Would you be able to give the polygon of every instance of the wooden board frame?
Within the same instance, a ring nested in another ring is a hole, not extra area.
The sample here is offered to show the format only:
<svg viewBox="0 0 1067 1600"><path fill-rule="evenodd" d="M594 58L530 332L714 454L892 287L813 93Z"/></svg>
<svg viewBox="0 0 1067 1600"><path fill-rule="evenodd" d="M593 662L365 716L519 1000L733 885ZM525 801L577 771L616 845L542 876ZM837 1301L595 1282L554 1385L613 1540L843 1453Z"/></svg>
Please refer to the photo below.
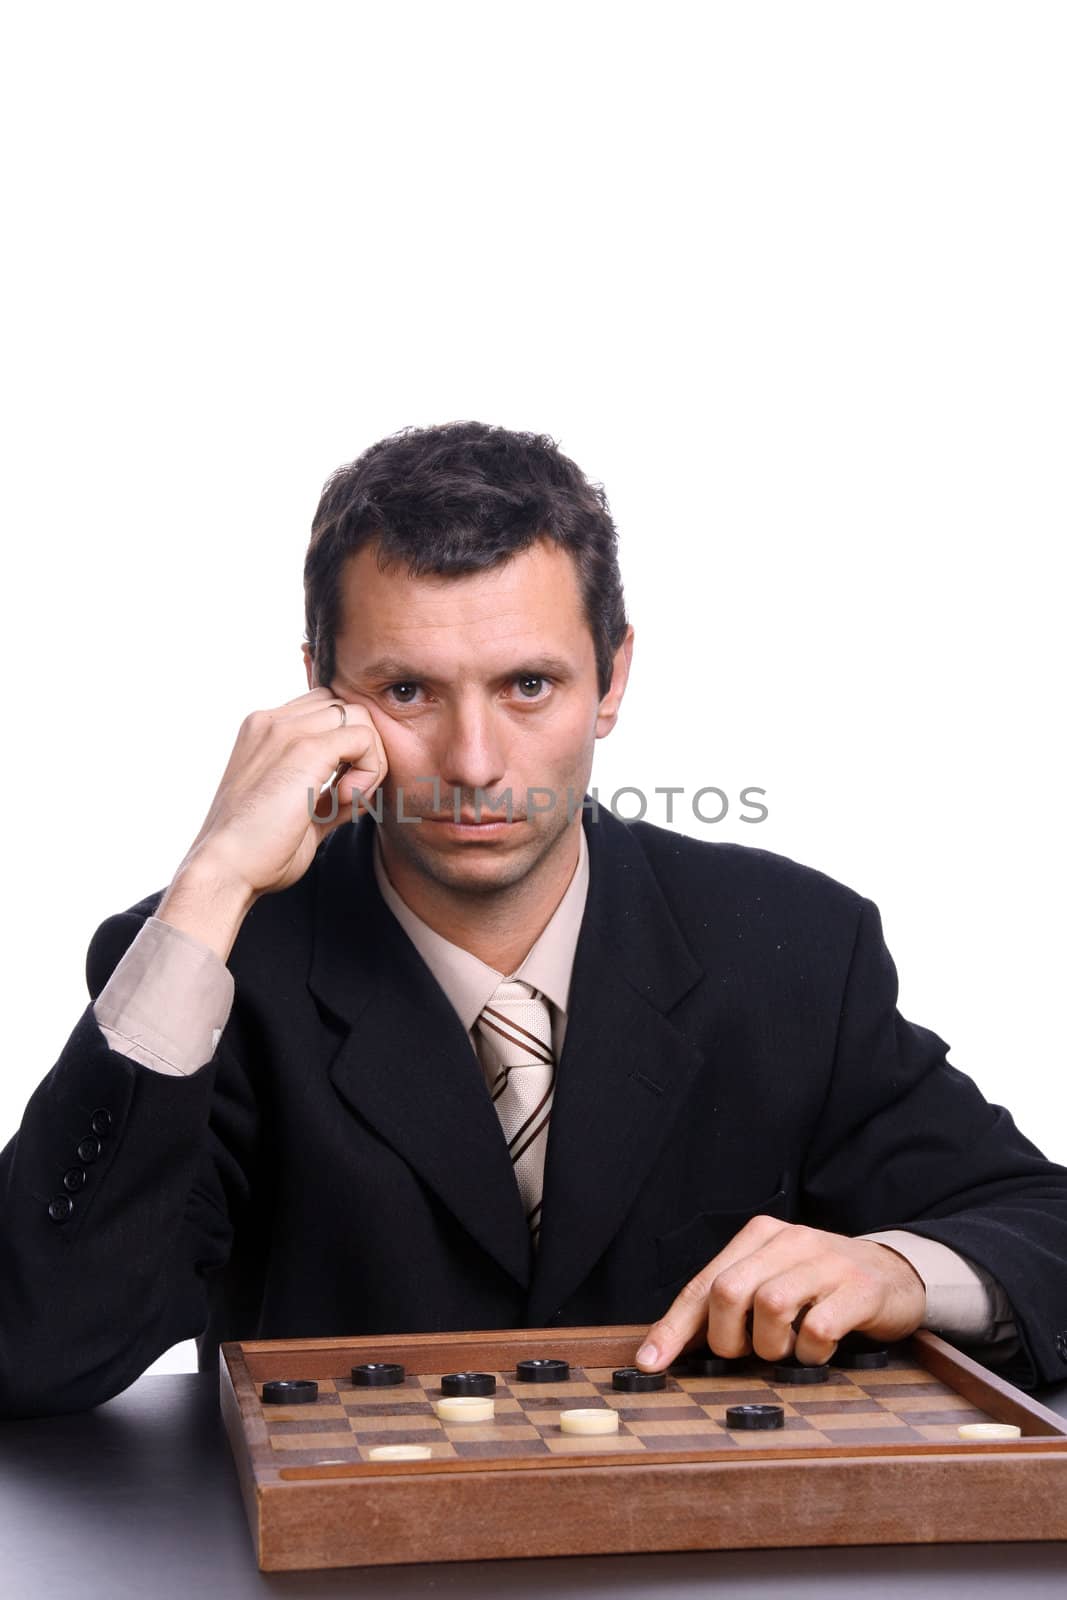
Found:
<svg viewBox="0 0 1067 1600"><path fill-rule="evenodd" d="M268 1378L333 1378L357 1361L394 1360L415 1372L511 1368L525 1355L553 1355L586 1367L629 1365L645 1328L618 1326L232 1342L220 1348L220 1399L261 1571L603 1553L871 1544L1067 1540L1067 1421L931 1333L920 1330L900 1352L995 1420L1020 1425L1023 1437L1014 1440L763 1448L755 1455L713 1449L541 1458L280 1465L273 1459L257 1387Z"/></svg>

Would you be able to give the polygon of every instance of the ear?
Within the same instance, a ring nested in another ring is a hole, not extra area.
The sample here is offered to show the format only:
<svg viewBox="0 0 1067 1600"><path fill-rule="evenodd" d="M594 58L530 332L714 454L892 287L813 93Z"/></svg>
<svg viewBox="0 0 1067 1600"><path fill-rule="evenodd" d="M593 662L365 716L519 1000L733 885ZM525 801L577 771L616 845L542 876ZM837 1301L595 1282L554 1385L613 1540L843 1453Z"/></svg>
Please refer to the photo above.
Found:
<svg viewBox="0 0 1067 1600"><path fill-rule="evenodd" d="M315 679L315 666L313 657L310 646L306 641L302 645L302 653L305 663L308 686L309 690L313 689L317 686Z"/></svg>
<svg viewBox="0 0 1067 1600"><path fill-rule="evenodd" d="M614 658L611 684L599 703L595 732L597 738L605 737L615 726L628 679L634 642L634 630L630 624Z"/></svg>

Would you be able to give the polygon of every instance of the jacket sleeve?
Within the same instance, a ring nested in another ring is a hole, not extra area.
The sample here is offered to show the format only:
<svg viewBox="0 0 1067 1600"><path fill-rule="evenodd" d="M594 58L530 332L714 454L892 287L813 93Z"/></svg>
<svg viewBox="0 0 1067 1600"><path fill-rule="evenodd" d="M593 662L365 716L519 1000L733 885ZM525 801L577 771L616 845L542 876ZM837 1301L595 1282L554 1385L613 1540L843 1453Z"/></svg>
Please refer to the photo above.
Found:
<svg viewBox="0 0 1067 1600"><path fill-rule="evenodd" d="M801 1213L814 1225L850 1235L900 1228L942 1243L983 1269L1003 1288L1015 1317L1020 1344L1002 1374L1023 1387L1067 1380L1067 1169L1048 1160L1017 1128L1008 1110L988 1102L971 1079L947 1062L948 1045L934 1033L903 1018L897 1009L897 972L884 942L877 906L863 899L841 1005L833 1068L827 1094L810 1138L802 1181Z"/></svg>
<svg viewBox="0 0 1067 1600"><path fill-rule="evenodd" d="M249 1084L227 1042L228 1024L210 1061L191 1076L164 1075L111 1048L89 1004L52 1069L32 1094L15 1137L0 1154L0 1417L29 1417L89 1409L128 1387L167 1347L201 1333L207 1321L209 1280L229 1258L234 1218L247 1198L247 1159L255 1138L256 1110ZM86 979L94 1001L158 900L159 896L106 920L95 932L87 954Z"/></svg>

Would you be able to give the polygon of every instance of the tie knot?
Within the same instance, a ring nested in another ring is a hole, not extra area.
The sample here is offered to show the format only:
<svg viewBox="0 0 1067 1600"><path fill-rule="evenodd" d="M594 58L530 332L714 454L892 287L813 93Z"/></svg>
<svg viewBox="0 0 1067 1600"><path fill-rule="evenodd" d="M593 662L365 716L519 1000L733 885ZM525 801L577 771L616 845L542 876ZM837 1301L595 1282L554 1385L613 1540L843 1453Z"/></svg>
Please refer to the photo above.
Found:
<svg viewBox="0 0 1067 1600"><path fill-rule="evenodd" d="M506 979L498 985L487 1003L487 1007L507 1008L536 1002L543 1005L545 1003L542 995L528 983L519 979Z"/></svg>
<svg viewBox="0 0 1067 1600"><path fill-rule="evenodd" d="M503 1066L551 1065L553 1061L551 1017L548 1004L543 995L522 980L506 980L498 985L477 1020L478 1033L489 1051L491 1060Z"/></svg>

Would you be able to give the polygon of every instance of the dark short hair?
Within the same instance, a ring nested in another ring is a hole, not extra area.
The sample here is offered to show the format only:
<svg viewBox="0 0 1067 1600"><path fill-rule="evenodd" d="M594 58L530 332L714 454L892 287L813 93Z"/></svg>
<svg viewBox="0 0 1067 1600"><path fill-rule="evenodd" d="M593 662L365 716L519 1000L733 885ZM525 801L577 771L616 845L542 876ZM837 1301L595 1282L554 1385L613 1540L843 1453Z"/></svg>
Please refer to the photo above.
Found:
<svg viewBox="0 0 1067 1600"><path fill-rule="evenodd" d="M306 635L320 684L330 684L336 669L335 645L344 562L364 545L378 539L380 566L405 561L410 574L460 575L491 567L546 537L570 553L575 562L586 616L593 638L600 695L610 686L613 659L627 628L617 550L617 535L602 485L591 483L550 437L468 420L421 428L408 427L372 445L328 478L314 517L304 568Z"/></svg>

